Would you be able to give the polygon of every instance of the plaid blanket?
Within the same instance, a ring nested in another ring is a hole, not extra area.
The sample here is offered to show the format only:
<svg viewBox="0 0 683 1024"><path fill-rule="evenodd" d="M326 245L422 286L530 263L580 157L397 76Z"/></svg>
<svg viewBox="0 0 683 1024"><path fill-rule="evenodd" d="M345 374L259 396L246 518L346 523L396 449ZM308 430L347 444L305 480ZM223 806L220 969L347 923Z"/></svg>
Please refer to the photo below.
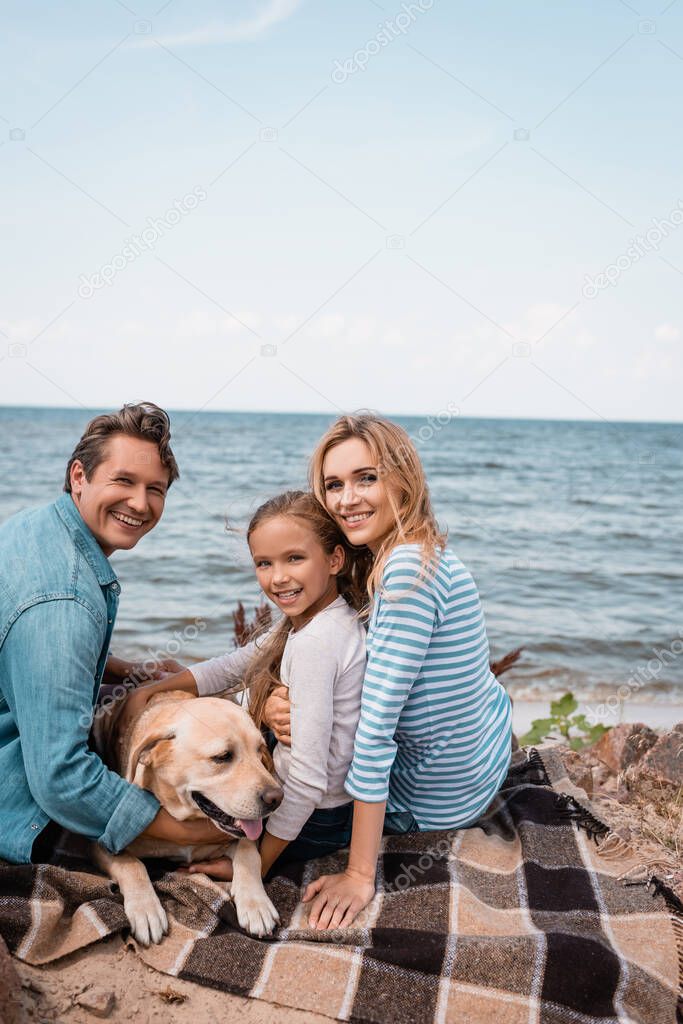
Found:
<svg viewBox="0 0 683 1024"><path fill-rule="evenodd" d="M445 1022L571 1024L621 1022L664 1024L681 1020L680 981L683 964L683 906L658 878L647 885L628 885L619 878L638 865L632 850L593 815L583 792L569 782L557 752L517 752L503 788L478 826L449 833L419 833L385 839L378 869L378 894L358 925L349 930L323 933L309 932L300 899L303 885L320 873L340 869L344 855L286 869L269 884L269 893L280 913L283 927L269 940L255 940L240 930L224 886L202 875L184 876L157 862L150 871L172 925L161 945L137 949L144 962L162 972L231 992L355 1022L389 1024ZM84 847L65 832L50 865L0 865L0 931L14 955L32 964L47 963L127 927L118 890L83 859Z"/></svg>

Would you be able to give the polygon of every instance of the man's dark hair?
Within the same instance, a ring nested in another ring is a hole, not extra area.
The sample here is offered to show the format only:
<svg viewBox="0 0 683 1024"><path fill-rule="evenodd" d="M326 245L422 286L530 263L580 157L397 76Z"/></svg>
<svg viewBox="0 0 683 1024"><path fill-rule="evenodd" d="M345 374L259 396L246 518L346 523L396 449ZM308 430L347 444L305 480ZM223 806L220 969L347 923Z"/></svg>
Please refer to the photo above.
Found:
<svg viewBox="0 0 683 1024"><path fill-rule="evenodd" d="M114 435L121 434L152 442L157 445L161 462L168 471L170 484L179 477L179 470L170 445L170 421L166 412L152 402L142 402L135 404L126 404L118 412L100 415L91 420L71 456L67 465L64 488L66 492L71 493L70 474L72 464L77 460L82 463L87 481L106 456L107 441Z"/></svg>

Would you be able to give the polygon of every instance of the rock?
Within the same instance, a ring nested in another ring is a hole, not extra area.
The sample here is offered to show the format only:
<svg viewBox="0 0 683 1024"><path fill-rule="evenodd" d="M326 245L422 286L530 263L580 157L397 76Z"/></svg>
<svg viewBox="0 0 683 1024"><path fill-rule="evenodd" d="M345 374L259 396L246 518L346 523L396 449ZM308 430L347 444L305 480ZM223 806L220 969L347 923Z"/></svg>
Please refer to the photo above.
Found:
<svg viewBox="0 0 683 1024"><path fill-rule="evenodd" d="M21 1004L21 991L22 987L19 978L4 940L0 936L0 1018L4 1024L19 1024L26 1019Z"/></svg>
<svg viewBox="0 0 683 1024"><path fill-rule="evenodd" d="M565 748L561 754L563 762L569 778L574 785L583 789L588 797L593 796L593 775L591 765L584 752L578 752Z"/></svg>
<svg viewBox="0 0 683 1024"><path fill-rule="evenodd" d="M640 761L644 756L657 741L658 737L654 731L642 723L623 723L615 726L605 733L592 749L593 753L614 772L618 774L630 766Z"/></svg>
<svg viewBox="0 0 683 1024"><path fill-rule="evenodd" d="M578 774L575 784L579 787L583 789L588 797L592 797L593 793L593 778L592 769L586 768L583 773Z"/></svg>
<svg viewBox="0 0 683 1024"><path fill-rule="evenodd" d="M611 799L615 799L619 800L626 796L626 795L619 786L616 775L610 774L601 781L599 790L601 795Z"/></svg>
<svg viewBox="0 0 683 1024"><path fill-rule="evenodd" d="M597 791L607 784L609 780L613 779L613 775L605 764L601 762L593 765L591 769L593 785L593 790Z"/></svg>
<svg viewBox="0 0 683 1024"><path fill-rule="evenodd" d="M111 1013L115 1004L115 995L113 991L100 988L90 988L75 998L75 1003L84 1009L96 1016L102 1018L108 1017Z"/></svg>
<svg viewBox="0 0 683 1024"><path fill-rule="evenodd" d="M683 723L678 723L670 732L660 737L644 756L640 764L642 770L665 784L675 786L683 786Z"/></svg>

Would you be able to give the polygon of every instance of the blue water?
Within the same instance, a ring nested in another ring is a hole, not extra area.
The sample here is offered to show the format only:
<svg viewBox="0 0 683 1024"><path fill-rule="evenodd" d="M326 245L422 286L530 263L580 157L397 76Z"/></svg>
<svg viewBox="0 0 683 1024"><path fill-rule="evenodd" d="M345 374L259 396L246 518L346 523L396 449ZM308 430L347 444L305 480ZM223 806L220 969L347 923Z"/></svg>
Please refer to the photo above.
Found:
<svg viewBox="0 0 683 1024"><path fill-rule="evenodd" d="M437 427L420 418L399 418L419 444L438 517L448 527L453 548L473 574L480 588L493 654L524 644L524 663L507 678L517 697L541 697L571 688L585 698L610 692L659 655L660 667L640 690L639 700L683 698L683 655L669 652L672 642L683 638L683 425L462 419ZM123 657L137 657L183 644L178 658L191 661L232 647L231 613L240 598L251 609L259 599L243 536L225 531L226 518L240 528L261 501L288 487L305 486L307 457L331 418L320 415L217 413L176 413L172 415L175 450L182 478L172 486L162 523L133 550L112 556L123 590L113 647ZM93 411L0 408L0 522L22 508L51 501L61 492L65 463ZM201 619L199 633L192 629L185 628Z"/></svg>

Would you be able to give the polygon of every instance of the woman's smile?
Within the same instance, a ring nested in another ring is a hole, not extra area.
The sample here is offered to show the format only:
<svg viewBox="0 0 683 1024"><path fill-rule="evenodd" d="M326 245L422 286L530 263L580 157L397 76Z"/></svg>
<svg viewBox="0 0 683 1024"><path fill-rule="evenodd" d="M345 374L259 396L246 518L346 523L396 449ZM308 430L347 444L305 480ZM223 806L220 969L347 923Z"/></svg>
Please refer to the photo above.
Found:
<svg viewBox="0 0 683 1024"><path fill-rule="evenodd" d="M368 445L361 438L354 437L343 441L331 448L325 455L323 469L326 508L353 546L366 546L376 553L382 542L395 526L396 522L389 495L387 485Z"/></svg>
<svg viewBox="0 0 683 1024"><path fill-rule="evenodd" d="M350 529L354 529L367 521L370 517L374 515L374 511L366 511L368 512L354 513L350 513L346 514L340 513L340 518L344 520L346 526Z"/></svg>

